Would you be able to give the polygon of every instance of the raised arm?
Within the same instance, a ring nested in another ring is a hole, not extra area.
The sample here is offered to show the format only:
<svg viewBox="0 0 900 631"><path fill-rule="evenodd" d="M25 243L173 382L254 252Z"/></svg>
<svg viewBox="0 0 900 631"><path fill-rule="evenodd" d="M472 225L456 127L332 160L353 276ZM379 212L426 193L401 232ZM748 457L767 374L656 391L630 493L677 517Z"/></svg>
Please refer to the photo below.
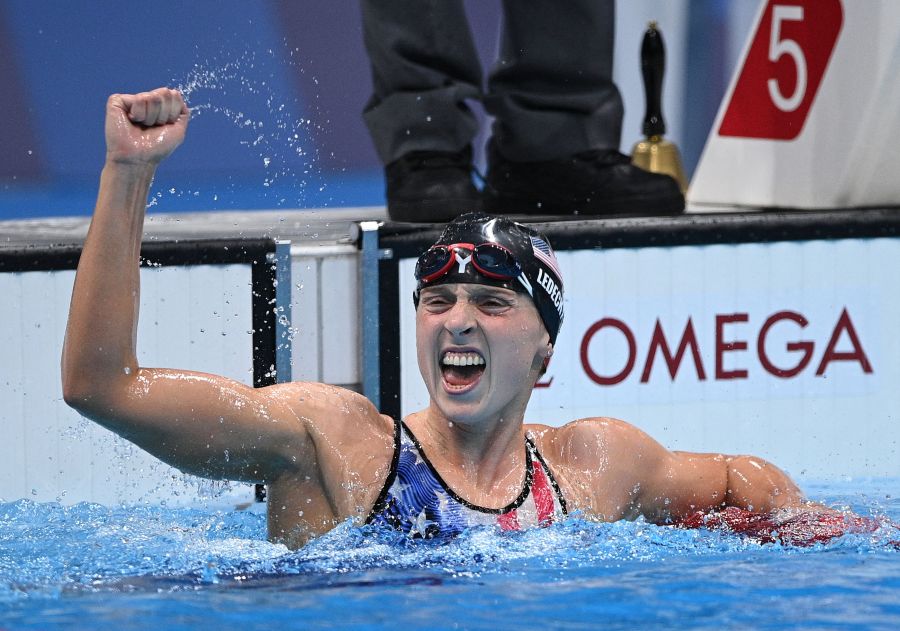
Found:
<svg viewBox="0 0 900 631"><path fill-rule="evenodd" d="M190 114L180 94L173 90L159 89L152 92L135 95L111 95L107 101L105 126L107 153L94 214L79 262L70 310L62 361L63 390L66 401L75 406L96 406L102 396L135 379L137 372L135 345L139 300L139 275L138 262L148 190L158 164L182 143Z"/></svg>
<svg viewBox="0 0 900 631"><path fill-rule="evenodd" d="M62 358L63 395L67 403L89 417L178 468L201 475L255 481L269 481L312 450L307 429L308 415L300 415L287 402L285 388L257 390L223 377L173 370L140 368L135 349L139 302L139 257L147 195L157 165L183 141L190 113L179 92L163 88L135 95L112 95L107 102L105 127L107 154L94 215L78 266Z"/></svg>

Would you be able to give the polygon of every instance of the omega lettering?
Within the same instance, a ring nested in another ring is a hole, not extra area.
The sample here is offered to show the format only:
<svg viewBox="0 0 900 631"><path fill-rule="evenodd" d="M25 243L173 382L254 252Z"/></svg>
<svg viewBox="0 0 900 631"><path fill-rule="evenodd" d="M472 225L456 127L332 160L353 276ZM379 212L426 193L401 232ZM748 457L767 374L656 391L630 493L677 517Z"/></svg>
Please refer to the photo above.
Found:
<svg viewBox="0 0 900 631"><path fill-rule="evenodd" d="M673 382L683 363L688 375L692 375L700 382L708 379L703 357L714 360L713 378L718 381L749 378L751 370L748 354L753 348L762 371L779 379L793 378L804 371L814 358L816 342L809 339L797 339L785 343L780 364L772 359L772 341L767 342L774 326L783 326L802 330L809 324L804 314L782 309L772 314L763 321L752 347L745 331L750 322L749 313L716 314L714 318L713 354L701 354L700 343L692 318L688 318L679 336L670 333L668 339L658 318L646 349L640 375L640 383L649 383L655 365L665 370ZM615 385L627 380L639 361L639 348L634 331L620 319L606 317L592 324L583 335L580 351L581 364L589 379L601 386ZM874 370L846 306L839 315L817 364L813 364L816 376L824 376L830 365L836 362L854 362L863 374L872 374ZM596 335L605 329L609 335L622 337L627 348L624 358L613 360L614 368L601 372L590 362L589 349ZM724 368L726 354L740 367L729 369Z"/></svg>

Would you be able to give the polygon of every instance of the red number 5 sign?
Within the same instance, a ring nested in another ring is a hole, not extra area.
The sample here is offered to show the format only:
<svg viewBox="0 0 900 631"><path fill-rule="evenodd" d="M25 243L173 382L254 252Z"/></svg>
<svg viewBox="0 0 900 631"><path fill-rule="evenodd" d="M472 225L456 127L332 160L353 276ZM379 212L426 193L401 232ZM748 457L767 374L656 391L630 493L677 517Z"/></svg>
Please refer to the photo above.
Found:
<svg viewBox="0 0 900 631"><path fill-rule="evenodd" d="M758 26L719 129L719 135L783 140L793 140L801 132L823 77L842 25L843 15L840 0L769 0Z"/></svg>

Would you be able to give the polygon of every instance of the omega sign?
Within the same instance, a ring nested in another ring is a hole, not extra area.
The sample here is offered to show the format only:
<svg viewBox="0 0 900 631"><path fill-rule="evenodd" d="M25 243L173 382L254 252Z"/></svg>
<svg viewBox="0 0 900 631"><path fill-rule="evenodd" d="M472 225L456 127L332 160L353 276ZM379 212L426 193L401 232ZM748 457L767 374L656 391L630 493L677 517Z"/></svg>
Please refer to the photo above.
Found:
<svg viewBox="0 0 900 631"><path fill-rule="evenodd" d="M781 379L792 378L806 371L814 371L815 376L825 376L832 365L839 362L855 364L862 373L872 374L873 367L846 306L839 315L828 339L815 340L803 335L809 321L802 313L786 310L775 312L766 318L754 337L737 332L734 325L749 322L749 313L716 314L714 331L697 331L690 316L680 330L664 330L658 317L649 340L639 344L631 327L625 322L614 317L604 317L587 328L580 345L580 361L585 374L599 386L611 386L622 383L634 373L643 384L649 381L654 370L662 371L674 380L680 370L692 372L699 381L747 379L751 370L759 370ZM589 351L599 332L620 336L627 346L627 354L619 365L602 371L590 362ZM767 350L767 341L775 325L794 328L796 332L785 345L787 360L782 353L776 361ZM705 364L702 359L711 347L714 360ZM739 367L726 368L726 355L730 365Z"/></svg>

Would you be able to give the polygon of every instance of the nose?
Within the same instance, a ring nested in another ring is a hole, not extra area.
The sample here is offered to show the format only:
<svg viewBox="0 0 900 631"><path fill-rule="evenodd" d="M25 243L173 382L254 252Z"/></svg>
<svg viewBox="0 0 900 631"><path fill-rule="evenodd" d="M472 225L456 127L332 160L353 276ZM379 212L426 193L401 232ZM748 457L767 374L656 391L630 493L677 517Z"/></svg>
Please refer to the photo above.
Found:
<svg viewBox="0 0 900 631"><path fill-rule="evenodd" d="M475 328L477 324L474 315L474 306L463 300L456 302L453 306L447 313L444 322L444 328L455 337L462 337L471 333Z"/></svg>

